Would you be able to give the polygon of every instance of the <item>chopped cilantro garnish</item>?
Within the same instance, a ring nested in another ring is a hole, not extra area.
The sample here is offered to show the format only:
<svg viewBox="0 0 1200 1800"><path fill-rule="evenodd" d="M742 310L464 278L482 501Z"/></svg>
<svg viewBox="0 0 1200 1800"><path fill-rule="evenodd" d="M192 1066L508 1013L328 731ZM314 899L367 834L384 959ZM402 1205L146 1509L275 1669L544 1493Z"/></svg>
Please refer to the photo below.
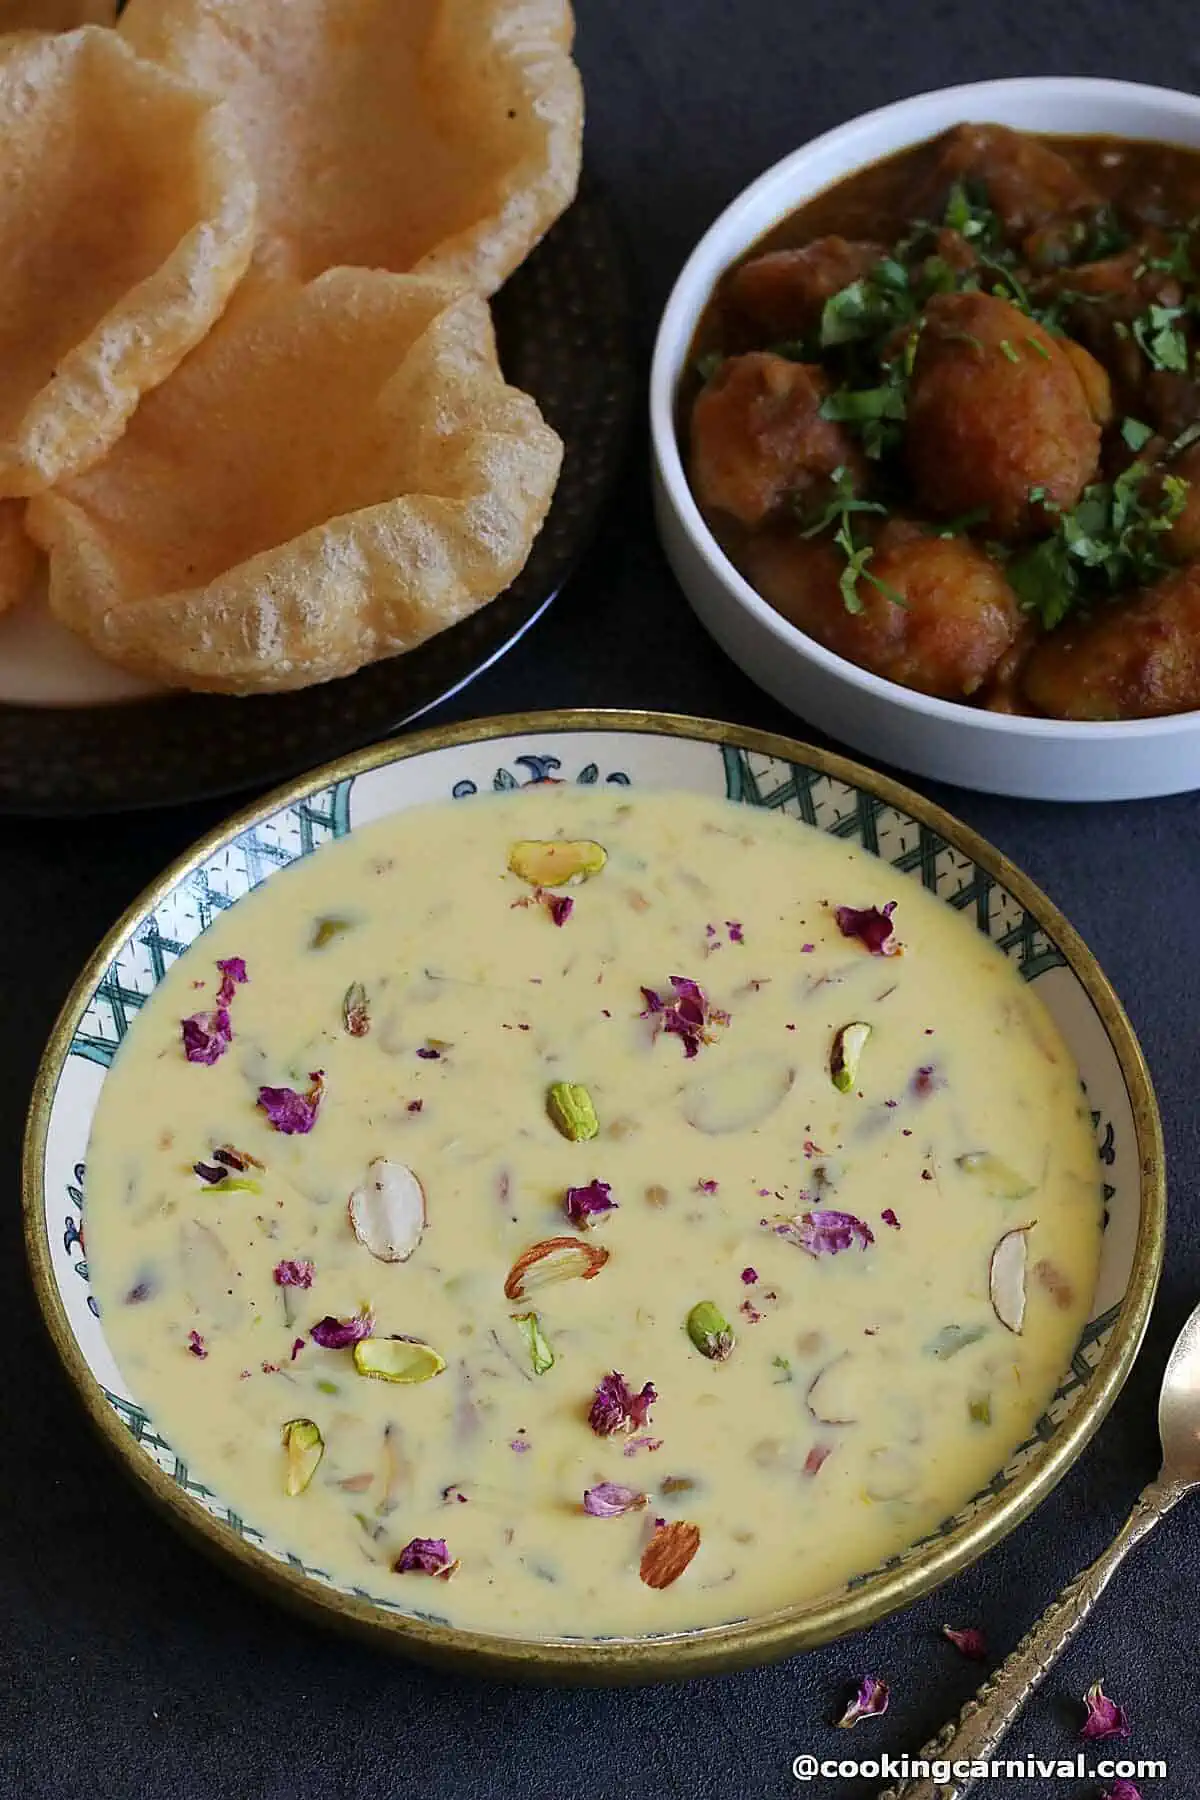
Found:
<svg viewBox="0 0 1200 1800"><path fill-rule="evenodd" d="M1168 568L1161 541L1187 505L1189 482L1169 473L1156 478L1147 463L1135 462L1113 482L1089 485L1074 509L1057 513L1053 535L1008 560L1007 576L1024 609L1036 615L1045 628L1051 629L1079 604L1152 582ZM1029 499L1045 501L1044 493L1034 488Z"/></svg>
<svg viewBox="0 0 1200 1800"><path fill-rule="evenodd" d="M989 249L999 245L1003 238L1001 222L989 204L986 192L980 184L958 181L953 184L948 197L943 217L943 224L956 231L972 244Z"/></svg>
<svg viewBox="0 0 1200 1800"><path fill-rule="evenodd" d="M1189 367L1189 351L1186 335L1177 322L1184 316L1184 307L1168 307L1152 303L1145 314L1141 315L1133 324L1133 336L1152 366L1155 370L1186 373Z"/></svg>
<svg viewBox="0 0 1200 1800"><path fill-rule="evenodd" d="M1084 263L1103 260L1118 254L1129 246L1131 239L1111 203L1104 203L1095 209L1088 220L1077 260Z"/></svg>
<svg viewBox="0 0 1200 1800"><path fill-rule="evenodd" d="M841 468L834 473L832 495L820 513L800 534L809 540L834 527L832 540L846 561L839 579L839 587L847 613L858 614L863 610L863 601L859 591L859 581L865 578L896 605L905 606L904 597L872 574L868 566L873 550L871 544L859 543L855 540L853 520L856 514L886 515L888 510L883 503L859 498L853 491L852 478L848 470Z"/></svg>
<svg viewBox="0 0 1200 1800"><path fill-rule="evenodd" d="M1013 363L1018 363L1021 359L1018 351L1010 340L1002 339L999 346L1006 359Z"/></svg>
<svg viewBox="0 0 1200 1800"><path fill-rule="evenodd" d="M858 513L871 513L885 516L888 509L882 503L858 497L854 492L853 477L845 467L839 467L833 473L831 497L818 515L810 519L800 534L805 539L814 538L849 514Z"/></svg>
<svg viewBox="0 0 1200 1800"><path fill-rule="evenodd" d="M1198 223L1194 220L1189 226L1173 234L1169 251L1165 255L1147 257L1135 272L1137 277L1149 271L1167 274L1186 283L1191 283L1197 278L1192 262L1193 234Z"/></svg>
<svg viewBox="0 0 1200 1800"><path fill-rule="evenodd" d="M1029 334L1024 340L1035 353L1044 360L1051 361L1051 350L1038 339Z"/></svg>
<svg viewBox="0 0 1200 1800"><path fill-rule="evenodd" d="M1120 428L1121 436L1128 447L1136 453L1141 450L1154 434L1153 429L1140 420L1128 416L1122 420Z"/></svg>
<svg viewBox="0 0 1200 1800"><path fill-rule="evenodd" d="M820 346L825 349L872 340L885 335L897 324L914 316L918 309L907 269L894 257L885 257L865 274L829 298L823 309L820 327Z"/></svg>

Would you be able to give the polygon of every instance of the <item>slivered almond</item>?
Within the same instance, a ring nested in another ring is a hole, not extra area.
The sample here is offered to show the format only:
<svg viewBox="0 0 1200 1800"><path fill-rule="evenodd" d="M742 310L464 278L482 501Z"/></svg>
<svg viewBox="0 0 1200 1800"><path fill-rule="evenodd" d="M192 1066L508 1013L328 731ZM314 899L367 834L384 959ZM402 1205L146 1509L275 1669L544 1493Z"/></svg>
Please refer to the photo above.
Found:
<svg viewBox="0 0 1200 1800"><path fill-rule="evenodd" d="M592 1279L608 1261L609 1251L602 1246L586 1243L576 1238L561 1236L540 1241L530 1246L517 1258L509 1272L504 1285L505 1297L512 1301L520 1300L534 1288L574 1278Z"/></svg>
<svg viewBox="0 0 1200 1800"><path fill-rule="evenodd" d="M684 1521L675 1521L658 1527L642 1555L639 1572L641 1580L653 1589L662 1589L672 1584L685 1570L695 1555L700 1545L700 1529L695 1524Z"/></svg>

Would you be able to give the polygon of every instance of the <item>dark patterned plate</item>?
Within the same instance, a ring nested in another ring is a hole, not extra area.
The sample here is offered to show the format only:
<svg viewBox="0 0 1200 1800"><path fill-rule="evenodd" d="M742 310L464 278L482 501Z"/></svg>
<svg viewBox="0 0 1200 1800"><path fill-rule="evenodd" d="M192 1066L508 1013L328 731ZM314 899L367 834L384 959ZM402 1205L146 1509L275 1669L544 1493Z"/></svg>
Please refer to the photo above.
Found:
<svg viewBox="0 0 1200 1800"><path fill-rule="evenodd" d="M414 650L345 678L296 693L248 698L175 694L105 706L40 708L0 704L0 813L36 815L97 813L180 803L272 783L403 727L460 688L510 648L547 607L587 546L622 453L634 383L627 284L617 236L603 201L588 186L497 298L494 309L503 367L508 381L532 394L566 445L563 471L546 523L518 580L490 605Z"/></svg>

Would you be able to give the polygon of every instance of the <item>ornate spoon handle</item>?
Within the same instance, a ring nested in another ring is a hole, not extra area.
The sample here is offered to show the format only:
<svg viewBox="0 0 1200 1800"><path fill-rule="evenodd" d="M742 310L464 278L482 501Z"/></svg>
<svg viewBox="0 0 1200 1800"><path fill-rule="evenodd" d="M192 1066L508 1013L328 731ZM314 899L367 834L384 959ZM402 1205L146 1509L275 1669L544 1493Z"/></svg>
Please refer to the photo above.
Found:
<svg viewBox="0 0 1200 1800"><path fill-rule="evenodd" d="M1017 1715L1086 1620L1094 1604L1125 1557L1181 1496L1182 1487L1159 1480L1150 1484L1139 1497L1121 1530L1100 1556L1059 1594L993 1675L963 1707L956 1720L949 1722L918 1754L926 1762L967 1763L990 1759ZM877 1800L960 1800L974 1784L967 1774L940 1784L925 1774L906 1778L880 1793Z"/></svg>

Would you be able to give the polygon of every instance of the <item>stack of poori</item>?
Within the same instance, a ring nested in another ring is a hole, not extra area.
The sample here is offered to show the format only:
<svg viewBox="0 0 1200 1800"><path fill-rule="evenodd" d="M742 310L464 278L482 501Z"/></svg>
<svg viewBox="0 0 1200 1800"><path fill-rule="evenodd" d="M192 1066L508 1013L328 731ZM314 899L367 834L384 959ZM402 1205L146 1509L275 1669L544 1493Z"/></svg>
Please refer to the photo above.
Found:
<svg viewBox="0 0 1200 1800"><path fill-rule="evenodd" d="M563 448L532 400L503 381L487 301L571 200L578 177L583 113L568 0L130 0L117 26L83 22L108 11L88 0L0 0L0 274L0 611L22 598L45 551L50 609L104 657L165 685L241 693L308 686L411 648L497 596L521 570L553 496Z"/></svg>

